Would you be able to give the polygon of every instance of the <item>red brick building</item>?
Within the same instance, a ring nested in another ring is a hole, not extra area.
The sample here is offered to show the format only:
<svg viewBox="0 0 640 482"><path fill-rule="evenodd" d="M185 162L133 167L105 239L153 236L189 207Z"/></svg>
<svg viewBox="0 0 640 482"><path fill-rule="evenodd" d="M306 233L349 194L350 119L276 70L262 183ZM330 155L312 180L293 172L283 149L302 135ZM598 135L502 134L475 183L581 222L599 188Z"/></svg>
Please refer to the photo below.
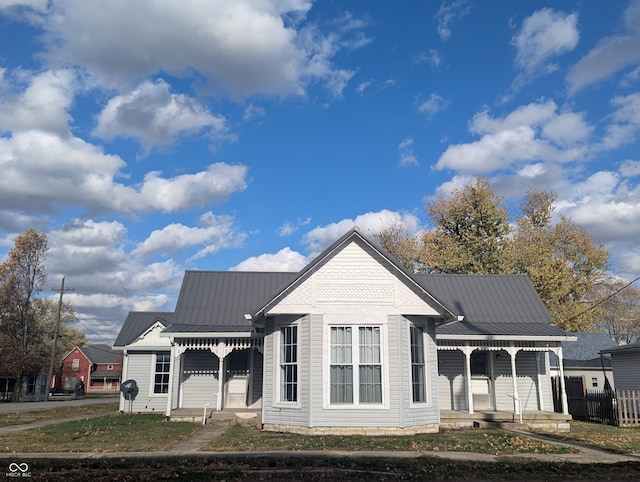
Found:
<svg viewBox="0 0 640 482"><path fill-rule="evenodd" d="M55 389L67 391L73 391L76 385L80 380L84 385L84 390L89 393L112 392L119 392L122 369L122 353L115 351L108 345L99 344L86 347L76 347L63 358L62 363L61 376L56 378L52 384Z"/></svg>

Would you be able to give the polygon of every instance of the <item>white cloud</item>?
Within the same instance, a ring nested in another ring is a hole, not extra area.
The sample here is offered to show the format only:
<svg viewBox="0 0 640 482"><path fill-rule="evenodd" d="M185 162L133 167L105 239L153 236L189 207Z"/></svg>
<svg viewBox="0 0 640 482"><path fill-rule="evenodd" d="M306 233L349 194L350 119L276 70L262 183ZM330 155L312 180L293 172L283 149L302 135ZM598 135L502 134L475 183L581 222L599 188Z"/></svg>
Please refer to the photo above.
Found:
<svg viewBox="0 0 640 482"><path fill-rule="evenodd" d="M575 64L567 76L569 91L572 94L589 85L607 78L626 67L640 62L640 2L633 0L623 15L624 23L627 29L626 35L612 36L600 40L597 45Z"/></svg>
<svg viewBox="0 0 640 482"><path fill-rule="evenodd" d="M304 236L304 241L307 245L312 257L314 257L353 227L358 227L365 235L372 235L379 232L384 229L398 223L406 227L410 234L416 233L420 226L419 220L415 215L408 213L400 213L387 210L382 210L378 212L369 212L358 216L354 219L344 219L336 223L332 223L322 227L316 227Z"/></svg>
<svg viewBox="0 0 640 482"><path fill-rule="evenodd" d="M43 12L46 11L48 2L50 0L0 0L0 10L6 10L17 7L27 7L34 10Z"/></svg>
<svg viewBox="0 0 640 482"><path fill-rule="evenodd" d="M141 184L129 186L114 181L126 164L117 156L105 154L95 147L78 138L73 137L65 139L40 131L17 132L12 137L0 138L0 168L3 174L0 178L0 204L5 209L16 209L26 213L51 213L57 211L59 205L74 206L83 206L87 213L99 213L114 212L134 216L139 213L156 211L175 212L211 203L224 202L231 193L242 191L246 188L247 166L236 166L220 163L212 164L205 171L168 178L161 177L159 172L149 172Z"/></svg>
<svg viewBox="0 0 640 482"><path fill-rule="evenodd" d="M93 134L104 139L112 139L118 137L133 137L148 145L167 145L175 142L178 136L195 134L208 127L210 137L215 138L225 133L227 129L224 117L213 115L195 100L183 94L172 94L167 83L162 78L153 82L145 81L134 90L125 95L119 95L111 99L99 115Z"/></svg>
<svg viewBox="0 0 640 482"><path fill-rule="evenodd" d="M521 28L511 40L516 49L516 64L527 76L533 73L545 73L555 70L558 66L550 62L551 59L563 53L573 50L579 41L579 33L577 27L577 14L565 14L561 12L557 12L549 8L544 8L535 12L524 20Z"/></svg>
<svg viewBox="0 0 640 482"><path fill-rule="evenodd" d="M192 174L186 174L170 178L161 178L159 172L151 172L146 175L139 194L138 208L148 210L160 209L166 212L182 211L195 206L203 206L212 202L220 203L226 200L231 193L243 191L246 187L245 179L247 172L247 167L239 165L235 166L222 163L217 163L209 166L207 170Z"/></svg>
<svg viewBox="0 0 640 482"><path fill-rule="evenodd" d="M448 101L436 93L432 93L429 98L423 101L420 101L417 108L419 112L426 114L429 117L433 117L437 113L447 108L448 104Z"/></svg>
<svg viewBox="0 0 640 482"><path fill-rule="evenodd" d="M355 89L357 93L362 94L371 84L371 80L366 80L368 81L361 82Z"/></svg>
<svg viewBox="0 0 640 482"><path fill-rule="evenodd" d="M310 217L305 218L307 219L302 219L297 221L296 223L292 223L288 221L283 224L280 228L278 228L277 232L280 237L285 237L289 236L298 230L300 227L308 225L311 221Z"/></svg>
<svg viewBox="0 0 640 482"><path fill-rule="evenodd" d="M611 102L615 109L613 113L609 116L611 123L607 126L605 135L602 143L605 148L615 148L627 143L635 141L637 134L640 130L640 93L635 93L630 95L614 97Z"/></svg>
<svg viewBox="0 0 640 482"><path fill-rule="evenodd" d="M333 57L341 48L356 48L368 43L368 38L352 28L326 33L321 32L309 23L303 24L312 2L305 0L273 0L257 1L197 0L163 1L160 9L154 0L139 0L134 3L118 0L95 4L80 0L66 0L52 3L48 15L42 17L42 25L47 31L48 50L47 57L50 62L83 66L100 85L121 87L127 78L131 81L162 72L181 77L195 77L205 81L209 86L237 97L243 97L258 93L270 95L303 95L308 84L318 82L328 87L335 97L353 73L333 66Z"/></svg>
<svg viewBox="0 0 640 482"><path fill-rule="evenodd" d="M158 230L154 230L149 236L132 251L133 255L147 259L159 255L170 256L178 252L194 247L203 246L191 259L197 259L216 252L221 249L237 246L245 239L246 235L236 231L233 217L224 215L218 215L208 212L200 217L200 227L192 227L177 223L170 224Z"/></svg>
<svg viewBox="0 0 640 482"><path fill-rule="evenodd" d="M626 160L620 163L620 173L625 177L634 177L640 175L640 161Z"/></svg>
<svg viewBox="0 0 640 482"><path fill-rule="evenodd" d="M434 167L438 169L453 169L462 173L471 174L487 173L498 170L508 169L524 162L539 161L559 162L564 163L580 159L584 160L588 154L586 144L593 130L580 113L558 113L556 104L552 101L541 101L517 108L503 118L492 118L486 110L476 114L470 123L469 130L476 134L484 134L479 140L467 143L449 145Z"/></svg>
<svg viewBox="0 0 640 482"><path fill-rule="evenodd" d="M4 99L0 98L0 131L19 131L40 130L63 136L68 136L71 117L68 112L74 97L75 74L68 70L47 71L34 76L28 80L29 84L21 94L5 95Z"/></svg>
<svg viewBox="0 0 640 482"><path fill-rule="evenodd" d="M428 62L432 69L438 69L442 63L442 59L437 49L431 49L427 52L420 52L413 57L414 63L419 64L424 62Z"/></svg>
<svg viewBox="0 0 640 482"><path fill-rule="evenodd" d="M413 148L414 139L412 137L408 137L401 142L398 146L399 153L400 157L399 165L403 167L410 166L415 166L419 165L417 158L415 155Z"/></svg>
<svg viewBox="0 0 640 482"><path fill-rule="evenodd" d="M91 341L113 341L129 310L136 309L171 309L168 305L172 300L172 295L179 287L183 272L172 260L151 263L141 262L127 253L124 248L128 244L126 227L119 222L101 222L90 220L74 220L68 224L47 233L49 248L47 263L48 280L55 285L65 276L65 286L75 290L65 293L65 300L71 301L81 325L77 327L86 332Z"/></svg>
<svg viewBox="0 0 640 482"><path fill-rule="evenodd" d="M234 271L286 271L295 272L300 271L311 260L301 254L287 247L274 254L264 254L246 259L234 267L229 270Z"/></svg>
<svg viewBox="0 0 640 482"><path fill-rule="evenodd" d="M436 15L438 33L441 39L445 41L449 39L451 35L451 23L461 20L470 13L471 9L466 0L454 0L449 2L445 1L442 3Z"/></svg>
<svg viewBox="0 0 640 482"><path fill-rule="evenodd" d="M252 104L249 104L245 109L243 119L246 122L248 122L265 116L266 112L264 108L260 106Z"/></svg>

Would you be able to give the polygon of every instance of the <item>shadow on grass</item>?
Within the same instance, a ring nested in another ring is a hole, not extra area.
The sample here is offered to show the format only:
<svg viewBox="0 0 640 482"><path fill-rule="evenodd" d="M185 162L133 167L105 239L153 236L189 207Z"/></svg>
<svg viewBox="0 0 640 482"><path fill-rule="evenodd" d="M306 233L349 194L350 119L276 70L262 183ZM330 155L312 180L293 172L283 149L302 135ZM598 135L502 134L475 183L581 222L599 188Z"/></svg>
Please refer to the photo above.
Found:
<svg viewBox="0 0 640 482"><path fill-rule="evenodd" d="M408 480L517 480L524 479L531 481L602 480L640 480L640 463L592 464L555 463L526 460L501 461L495 462L452 461L430 457L421 457L409 459L378 457L283 455L238 456L208 454L203 456L189 456L134 458L112 458L73 460L23 460L15 462L28 463L32 480L62 481L73 480L112 481L125 480L148 481L175 479L194 481L239 480L288 481L294 480L315 481L361 481L370 480L385 481Z"/></svg>

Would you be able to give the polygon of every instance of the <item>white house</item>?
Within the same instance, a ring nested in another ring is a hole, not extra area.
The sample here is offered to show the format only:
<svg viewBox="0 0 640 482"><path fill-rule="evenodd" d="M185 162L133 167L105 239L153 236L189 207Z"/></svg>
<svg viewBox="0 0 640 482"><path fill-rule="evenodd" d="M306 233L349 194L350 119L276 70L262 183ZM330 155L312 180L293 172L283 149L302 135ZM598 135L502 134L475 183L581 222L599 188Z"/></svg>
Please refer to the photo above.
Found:
<svg viewBox="0 0 640 482"><path fill-rule="evenodd" d="M261 411L263 427L268 430L357 433L412 433L437 431L444 413L473 414L480 411L553 413L549 357L551 351L562 361L562 341L574 338L556 327L526 275L418 275L406 272L390 255L353 228L298 273L186 271L174 313L131 312L127 318L113 347L124 350L123 380L134 379L140 390L131 405L133 411L163 411L169 418L176 409L202 408L210 402L215 409L252 408ZM563 413L567 414L566 395L563 390ZM122 399L121 410L129 404Z"/></svg>

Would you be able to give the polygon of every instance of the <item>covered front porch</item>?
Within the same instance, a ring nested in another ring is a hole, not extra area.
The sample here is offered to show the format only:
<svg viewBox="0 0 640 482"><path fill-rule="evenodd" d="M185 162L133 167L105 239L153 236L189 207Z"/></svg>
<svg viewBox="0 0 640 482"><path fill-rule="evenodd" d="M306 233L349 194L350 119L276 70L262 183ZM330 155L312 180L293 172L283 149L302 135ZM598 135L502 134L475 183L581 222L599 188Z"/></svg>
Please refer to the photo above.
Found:
<svg viewBox="0 0 640 482"><path fill-rule="evenodd" d="M550 340L494 339L472 340L438 339L438 380L441 421L460 419L454 425L460 424L473 425L469 421L482 420L519 421L523 419L555 418L548 353L553 351L559 359L562 367L562 349L559 340ZM564 379L561 373L561 395L562 413L559 418L568 419L568 407Z"/></svg>
<svg viewBox="0 0 640 482"><path fill-rule="evenodd" d="M172 419L175 414L197 412L200 419L203 413L220 412L226 409L233 410L260 409L262 382L262 337L241 334L234 336L202 337L184 336L173 336L171 347L170 387L167 399L166 417Z"/></svg>

